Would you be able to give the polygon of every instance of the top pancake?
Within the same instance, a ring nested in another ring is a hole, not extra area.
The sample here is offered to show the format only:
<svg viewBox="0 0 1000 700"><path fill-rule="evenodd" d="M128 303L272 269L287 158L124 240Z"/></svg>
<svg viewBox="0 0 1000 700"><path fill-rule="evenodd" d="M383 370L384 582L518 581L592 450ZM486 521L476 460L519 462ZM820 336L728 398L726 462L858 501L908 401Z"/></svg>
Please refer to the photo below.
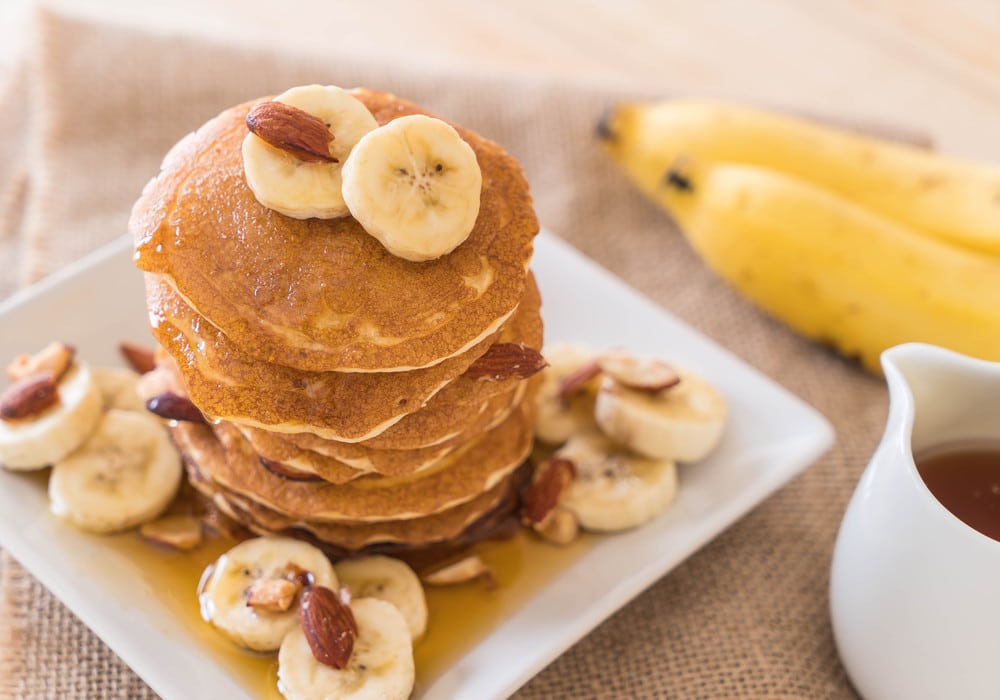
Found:
<svg viewBox="0 0 1000 700"><path fill-rule="evenodd" d="M497 330L521 299L538 224L520 165L495 143L456 127L475 152L483 175L480 212L472 233L454 252L432 261L416 263L391 255L352 218L295 220L262 206L254 197L245 180L240 146L247 132L245 118L253 102L227 110L178 143L165 158L160 174L149 183L134 208L129 226L136 245L136 263L142 270L163 274L191 307L226 334L240 349L258 359L310 371L404 371L433 365L467 350ZM354 92L381 124L422 109L386 93L358 90Z"/></svg>

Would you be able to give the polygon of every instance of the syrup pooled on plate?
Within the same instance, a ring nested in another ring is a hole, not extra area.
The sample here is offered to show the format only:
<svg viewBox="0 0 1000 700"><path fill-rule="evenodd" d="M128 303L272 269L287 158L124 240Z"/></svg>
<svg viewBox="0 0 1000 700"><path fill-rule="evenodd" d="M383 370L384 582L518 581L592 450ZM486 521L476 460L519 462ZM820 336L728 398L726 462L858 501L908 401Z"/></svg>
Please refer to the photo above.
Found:
<svg viewBox="0 0 1000 700"><path fill-rule="evenodd" d="M1000 444L971 444L964 446L959 445L930 452L917 460L918 471L931 493L953 514L975 530L995 540L1000 541Z"/></svg>
<svg viewBox="0 0 1000 700"><path fill-rule="evenodd" d="M510 539L480 542L472 548L492 570L497 585L491 588L482 580L454 586L425 586L429 613L428 632L414 644L416 683L413 695L417 697L501 622L513 614L589 548L593 538L583 534L569 546L559 547L545 543L531 533L520 531ZM140 565L143 574L160 593L162 602L191 632L191 643L197 644L258 700L282 700L277 685L277 654L261 654L241 649L211 627L201 617L197 595L198 586L203 570L237 542L223 537L209 537L197 549L187 552L172 551L146 542L135 531L101 539L102 543L115 548Z"/></svg>

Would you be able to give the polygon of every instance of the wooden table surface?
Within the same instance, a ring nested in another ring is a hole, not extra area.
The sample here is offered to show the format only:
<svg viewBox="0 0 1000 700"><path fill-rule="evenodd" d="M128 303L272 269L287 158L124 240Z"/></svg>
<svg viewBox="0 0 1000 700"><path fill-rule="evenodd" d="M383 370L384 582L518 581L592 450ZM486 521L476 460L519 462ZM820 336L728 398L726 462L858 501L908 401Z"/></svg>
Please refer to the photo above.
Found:
<svg viewBox="0 0 1000 700"><path fill-rule="evenodd" d="M572 80L612 82L662 89L665 94L689 93L738 97L817 114L905 126L930 134L940 149L967 157L1000 160L1000 0L654 0L508 0L501 2L454 0L357 2L353 0L289 0L273 3L266 16L246 13L240 0L86 0L57 0L84 12L114 12L120 19L170 30L224 35L252 42L283 42L313 52L333 43L369 55L374 44L386 62L405 61L419 52L422 60L474 67L482 71L540 73ZM338 21L309 21L320 14Z"/></svg>

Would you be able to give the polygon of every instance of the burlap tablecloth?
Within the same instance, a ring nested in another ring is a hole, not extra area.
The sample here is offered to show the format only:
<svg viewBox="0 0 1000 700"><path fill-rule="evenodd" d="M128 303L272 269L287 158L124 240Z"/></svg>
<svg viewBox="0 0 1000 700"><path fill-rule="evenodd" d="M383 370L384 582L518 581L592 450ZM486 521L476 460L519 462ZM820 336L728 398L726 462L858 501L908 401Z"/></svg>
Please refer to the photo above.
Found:
<svg viewBox="0 0 1000 700"><path fill-rule="evenodd" d="M544 80L488 78L374 63L349 56L280 54L86 21L49 11L33 15L22 60L8 60L0 85L0 296L39 278L123 233L131 204L171 143L228 105L304 82L360 84L394 91L504 144L526 167L543 224L673 312L816 406L834 422L839 439L828 455L586 637L519 692L518 698L854 698L835 653L828 616L828 569L836 531L849 496L885 422L886 395L881 382L798 337L761 314L706 269L665 216L641 198L598 150L592 128L604 108L622 93L614 87L553 84ZM89 631L11 558L4 554L0 583L0 696L22 698L148 698L156 696ZM667 82L649 92L670 92Z"/></svg>

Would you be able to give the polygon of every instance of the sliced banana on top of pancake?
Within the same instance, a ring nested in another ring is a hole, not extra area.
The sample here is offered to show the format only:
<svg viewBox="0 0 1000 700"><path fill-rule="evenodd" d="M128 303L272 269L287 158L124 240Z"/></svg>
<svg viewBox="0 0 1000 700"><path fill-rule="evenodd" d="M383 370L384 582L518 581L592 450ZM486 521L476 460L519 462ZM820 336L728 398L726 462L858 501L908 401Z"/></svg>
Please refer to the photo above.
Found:
<svg viewBox="0 0 1000 700"><path fill-rule="evenodd" d="M354 599L374 598L392 603L400 610L406 620L412 639L416 640L426 632L428 613L425 595L418 576L407 564L397 559L380 555L372 555L339 561L334 568L342 585L347 586Z"/></svg>
<svg viewBox="0 0 1000 700"><path fill-rule="evenodd" d="M207 568L199 588L199 601L203 618L240 646L257 651L272 651L278 649L283 639L298 623L298 595L305 586L314 584L336 589L339 582L330 562L319 549L303 541L290 538L267 536L244 541L228 551Z"/></svg>
<svg viewBox="0 0 1000 700"><path fill-rule="evenodd" d="M278 688L287 700L314 700L318 698L345 700L404 700L410 697L415 681L415 667L409 629L403 615L393 604L374 598L361 598L350 602L350 632L344 623L343 616L333 612L313 625L307 619L321 618L318 601L310 600L311 615L302 614L303 624L294 627L285 637L278 654ZM327 644L333 652L340 652L333 665L320 661L316 655L324 656ZM327 600L335 594L325 590ZM344 637L348 637L349 643L345 650ZM332 637L326 644L323 636Z"/></svg>
<svg viewBox="0 0 1000 700"><path fill-rule="evenodd" d="M67 456L90 436L101 417L102 409L101 393L88 366L76 361L58 378L47 370L37 374L23 377L5 390L1 400L4 418L0 422L0 464L11 470L30 470L43 468ZM38 403L44 390L48 392L47 402L44 406Z"/></svg>
<svg viewBox="0 0 1000 700"><path fill-rule="evenodd" d="M171 502L180 484L182 473L180 458L163 427L153 415L128 410L112 409L104 414L92 435L73 453L55 463L49 481L48 490L52 512L84 530L101 533L122 531L153 519L162 513Z"/></svg>
<svg viewBox="0 0 1000 700"><path fill-rule="evenodd" d="M617 531L642 525L669 507L677 492L677 471L673 461L666 459L651 459L640 457L628 452L594 429L574 435L553 456L572 462L574 477L559 499L559 506L575 515L581 527L595 531Z"/></svg>
<svg viewBox="0 0 1000 700"><path fill-rule="evenodd" d="M482 175L475 152L453 127L441 120L423 115L409 115L396 119L364 136L352 151L343 167L343 197L353 217L392 254L413 261L431 260L451 252L469 237L478 216L482 184Z"/></svg>
<svg viewBox="0 0 1000 700"><path fill-rule="evenodd" d="M595 416L597 424L610 437L638 453L653 458L668 458L683 462L697 461L707 456L720 441L726 420L727 408L725 399L712 385L691 373L669 369L665 363L616 355L608 362L602 361L604 373L596 399Z"/></svg>
<svg viewBox="0 0 1000 700"><path fill-rule="evenodd" d="M364 135L377 128L378 124L371 112L349 92L335 86L309 85L290 88L272 101L290 106L320 120L332 137L325 146L331 160L308 161L300 158L301 152L288 147L284 148L271 144L294 141L296 129L306 131L296 126L294 117L283 114L271 119L261 119L265 129L290 133L269 134L261 132L268 140L254 133L247 134L242 145L243 163L247 182L260 204L296 219L342 217L349 213L342 194L342 168L351 150ZM267 103L260 103L251 112L255 110L267 109Z"/></svg>

